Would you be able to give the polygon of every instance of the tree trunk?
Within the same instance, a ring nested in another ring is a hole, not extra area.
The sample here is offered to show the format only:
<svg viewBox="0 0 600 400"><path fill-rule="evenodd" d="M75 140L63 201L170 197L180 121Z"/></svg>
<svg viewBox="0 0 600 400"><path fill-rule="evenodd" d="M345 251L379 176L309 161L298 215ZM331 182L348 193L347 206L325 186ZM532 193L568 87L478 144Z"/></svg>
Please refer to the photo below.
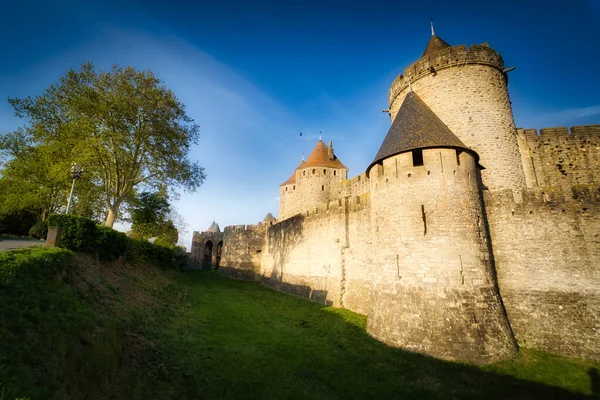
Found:
<svg viewBox="0 0 600 400"><path fill-rule="evenodd" d="M116 219L118 210L118 207L109 207L108 210L108 214L105 221L104 225L108 227L112 228Z"/></svg>

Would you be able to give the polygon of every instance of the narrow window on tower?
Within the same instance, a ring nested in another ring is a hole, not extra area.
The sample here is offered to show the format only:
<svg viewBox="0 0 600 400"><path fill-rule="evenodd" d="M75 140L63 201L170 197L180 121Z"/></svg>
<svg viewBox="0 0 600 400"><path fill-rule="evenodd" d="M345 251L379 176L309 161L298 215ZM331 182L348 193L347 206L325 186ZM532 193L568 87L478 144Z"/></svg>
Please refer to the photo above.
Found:
<svg viewBox="0 0 600 400"><path fill-rule="evenodd" d="M413 162L413 166L422 166L424 165L423 160L423 151L420 149L416 150L413 150L412 153Z"/></svg>
<svg viewBox="0 0 600 400"><path fill-rule="evenodd" d="M324 191L324 185L322 185L322 191Z"/></svg>

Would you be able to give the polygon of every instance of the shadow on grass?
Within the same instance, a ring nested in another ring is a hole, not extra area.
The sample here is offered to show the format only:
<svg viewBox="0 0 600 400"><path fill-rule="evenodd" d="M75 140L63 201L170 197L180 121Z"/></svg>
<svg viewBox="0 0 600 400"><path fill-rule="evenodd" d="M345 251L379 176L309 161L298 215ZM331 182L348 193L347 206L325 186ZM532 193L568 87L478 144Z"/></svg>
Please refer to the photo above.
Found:
<svg viewBox="0 0 600 400"><path fill-rule="evenodd" d="M188 271L178 277L188 292L170 326L161 329L161 339L170 364L167 372L169 387L181 387L179 398L324 398L491 399L557 399L592 398L557 386L562 386L577 391L591 393L589 363L580 365L575 361L549 355L536 359L536 352L522 353L519 359L481 368L476 366L444 361L386 346L370 337L365 331L366 317L341 309L333 308L276 292L257 283L230 280L210 271ZM553 362L566 363L566 367L553 369ZM522 379L507 373L528 377ZM154 398L162 398L157 390ZM296 292L303 293L307 290L299 288Z"/></svg>

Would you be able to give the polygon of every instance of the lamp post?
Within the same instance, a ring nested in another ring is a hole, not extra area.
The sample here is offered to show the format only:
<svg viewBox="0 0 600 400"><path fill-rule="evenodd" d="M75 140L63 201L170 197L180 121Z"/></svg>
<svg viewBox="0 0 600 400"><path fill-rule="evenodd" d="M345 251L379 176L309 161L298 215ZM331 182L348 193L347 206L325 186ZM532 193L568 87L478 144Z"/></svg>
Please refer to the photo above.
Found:
<svg viewBox="0 0 600 400"><path fill-rule="evenodd" d="M67 207L66 214L69 214L71 208L74 191L76 180L81 178L83 175L83 169L79 164L75 163L71 165L71 172L73 180L72 186L69 198Z"/></svg>

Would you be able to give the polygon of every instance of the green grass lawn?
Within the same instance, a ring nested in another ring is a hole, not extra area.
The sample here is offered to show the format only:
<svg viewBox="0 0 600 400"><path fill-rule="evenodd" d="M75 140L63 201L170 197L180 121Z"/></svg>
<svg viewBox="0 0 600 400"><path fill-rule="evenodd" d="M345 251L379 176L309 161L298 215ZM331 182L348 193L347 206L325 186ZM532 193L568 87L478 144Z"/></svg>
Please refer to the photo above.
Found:
<svg viewBox="0 0 600 400"><path fill-rule="evenodd" d="M480 398L491 399L528 399L589 398L593 392L590 371L600 369L599 364L560 357L523 348L513 360L481 368L464 364L446 362L388 347L371 338L365 331L366 317L341 309L332 308L270 290L257 283L235 281L224 278L211 271L187 271L176 277L177 284L168 286L163 298L172 300L158 309L141 312L132 328L134 332L126 349L130 364L111 386L118 393L114 398L191 399L208 398L265 399L383 399L387 398L426 399Z"/></svg>

